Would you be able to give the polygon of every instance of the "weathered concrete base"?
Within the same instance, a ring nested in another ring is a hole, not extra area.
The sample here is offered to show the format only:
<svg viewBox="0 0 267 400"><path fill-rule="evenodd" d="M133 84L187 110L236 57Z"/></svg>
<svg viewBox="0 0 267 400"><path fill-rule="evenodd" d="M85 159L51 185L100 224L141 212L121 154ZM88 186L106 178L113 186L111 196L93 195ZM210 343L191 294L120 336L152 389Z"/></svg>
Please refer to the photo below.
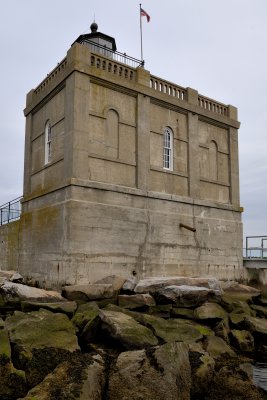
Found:
<svg viewBox="0 0 267 400"><path fill-rule="evenodd" d="M76 181L72 185L35 199L23 203L23 211L19 225L19 263L18 270L25 276L31 276L42 285L47 287L65 284L81 284L96 281L106 276L116 274L127 278L136 272L137 277L178 275L189 276L212 276L225 280L246 280L245 271L242 266L242 225L239 211L230 206L206 201L193 201L192 199L97 183L82 184ZM196 228L196 233L180 227L180 223ZM7 263L4 263L2 269L7 269Z"/></svg>
<svg viewBox="0 0 267 400"><path fill-rule="evenodd" d="M246 269L247 281L249 284L254 286L260 289L265 294L267 294L267 260L262 260L244 259L244 268Z"/></svg>

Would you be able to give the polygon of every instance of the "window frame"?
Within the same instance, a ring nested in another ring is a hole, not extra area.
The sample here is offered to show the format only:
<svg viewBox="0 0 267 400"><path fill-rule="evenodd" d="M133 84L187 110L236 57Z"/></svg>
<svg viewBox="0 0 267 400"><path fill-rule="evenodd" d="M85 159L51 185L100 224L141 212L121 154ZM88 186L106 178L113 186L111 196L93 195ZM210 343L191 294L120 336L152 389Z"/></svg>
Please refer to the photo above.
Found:
<svg viewBox="0 0 267 400"><path fill-rule="evenodd" d="M171 128L170 127L166 127L164 128L163 139L163 168L164 170L173 171L173 132Z"/></svg>
<svg viewBox="0 0 267 400"><path fill-rule="evenodd" d="M52 154L52 131L51 122L48 120L45 125L45 165L51 162Z"/></svg>

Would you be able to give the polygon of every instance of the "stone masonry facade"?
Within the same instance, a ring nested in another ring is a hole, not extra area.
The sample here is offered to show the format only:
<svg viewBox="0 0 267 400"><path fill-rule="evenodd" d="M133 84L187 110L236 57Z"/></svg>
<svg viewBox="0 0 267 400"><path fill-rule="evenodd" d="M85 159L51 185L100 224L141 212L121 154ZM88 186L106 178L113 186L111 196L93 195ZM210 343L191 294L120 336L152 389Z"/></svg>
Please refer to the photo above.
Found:
<svg viewBox="0 0 267 400"><path fill-rule="evenodd" d="M238 133L237 109L199 95L195 89L184 88L154 76L142 67L134 68L93 51L79 43L74 43L63 60L36 89L28 93L25 111L26 123L24 188L21 218L19 222L19 271L51 285L93 282L107 275L116 274L127 277L136 274L140 277L164 275L215 276L224 279L241 279L243 275L242 256L242 228L239 196ZM166 145L166 131L171 142Z"/></svg>

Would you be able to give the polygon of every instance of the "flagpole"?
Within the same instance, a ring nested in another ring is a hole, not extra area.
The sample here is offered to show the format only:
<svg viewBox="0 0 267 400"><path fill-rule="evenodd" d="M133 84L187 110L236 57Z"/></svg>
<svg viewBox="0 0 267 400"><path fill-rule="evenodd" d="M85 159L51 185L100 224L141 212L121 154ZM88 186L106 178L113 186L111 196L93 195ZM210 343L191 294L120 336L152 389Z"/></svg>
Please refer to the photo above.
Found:
<svg viewBox="0 0 267 400"><path fill-rule="evenodd" d="M141 46L141 61L143 64L143 48L142 33L142 23L141 8L141 3L139 4L140 8L140 12L139 10L140 18L140 30Z"/></svg>

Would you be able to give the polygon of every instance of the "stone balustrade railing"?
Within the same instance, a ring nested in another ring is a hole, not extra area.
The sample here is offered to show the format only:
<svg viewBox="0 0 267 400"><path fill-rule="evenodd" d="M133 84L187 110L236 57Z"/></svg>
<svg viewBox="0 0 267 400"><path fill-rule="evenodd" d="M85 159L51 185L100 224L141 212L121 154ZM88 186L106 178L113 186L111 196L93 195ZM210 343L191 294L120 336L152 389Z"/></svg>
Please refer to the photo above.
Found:
<svg viewBox="0 0 267 400"><path fill-rule="evenodd" d="M181 100L186 100L187 95L186 97L187 92L185 88L182 87L156 77L151 75L150 82L150 87L155 90L166 94L177 98Z"/></svg>
<svg viewBox="0 0 267 400"><path fill-rule="evenodd" d="M67 59L66 57L59 63L58 63L57 67L52 70L43 81L39 84L34 91L35 94L39 94L41 91L45 89L48 84L50 84L50 82L56 78L65 70L67 63Z"/></svg>
<svg viewBox="0 0 267 400"><path fill-rule="evenodd" d="M105 57L100 56L99 54L91 54L90 58L91 64L91 66L94 66L99 69L110 73L116 76L131 80L135 79L135 75L136 75L135 69L127 66L121 63L113 61L112 59L109 59Z"/></svg>
<svg viewBox="0 0 267 400"><path fill-rule="evenodd" d="M205 109L214 113L220 114L226 116L228 116L228 109L227 105L223 104L206 97L199 95L198 98L198 104L200 107Z"/></svg>

